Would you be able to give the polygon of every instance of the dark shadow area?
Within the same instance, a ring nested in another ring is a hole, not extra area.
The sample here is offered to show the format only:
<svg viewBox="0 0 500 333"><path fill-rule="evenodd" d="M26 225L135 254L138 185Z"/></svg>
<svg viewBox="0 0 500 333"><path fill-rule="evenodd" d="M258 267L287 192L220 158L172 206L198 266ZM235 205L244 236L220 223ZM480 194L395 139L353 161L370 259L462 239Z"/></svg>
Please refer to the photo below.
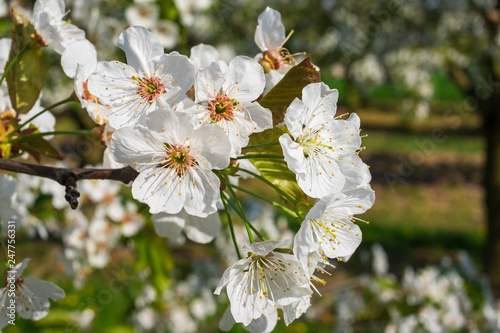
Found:
<svg viewBox="0 0 500 333"><path fill-rule="evenodd" d="M461 160L448 162L443 160L429 159L428 163L424 160L423 164L412 163L413 160L411 154L377 153L363 153L363 160L370 166L373 182L381 184L417 183L428 184L437 183L460 184L469 183L481 185L483 174L483 168L482 161L478 160Z"/></svg>

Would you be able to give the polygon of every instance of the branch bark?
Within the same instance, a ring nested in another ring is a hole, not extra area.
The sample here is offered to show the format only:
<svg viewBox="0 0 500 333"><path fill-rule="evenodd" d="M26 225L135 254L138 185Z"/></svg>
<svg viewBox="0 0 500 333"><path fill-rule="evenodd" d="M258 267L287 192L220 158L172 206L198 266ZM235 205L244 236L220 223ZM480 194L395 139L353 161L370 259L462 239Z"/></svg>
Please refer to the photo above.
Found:
<svg viewBox="0 0 500 333"><path fill-rule="evenodd" d="M61 168L38 165L30 164L22 162L10 160L0 159L0 169L10 171L32 175L51 179L66 187L66 198L72 209L76 209L78 205L78 198L80 195L76 188L78 181L84 179L106 179L120 181L126 184L135 179L139 173L129 166L118 169L105 169L83 168Z"/></svg>

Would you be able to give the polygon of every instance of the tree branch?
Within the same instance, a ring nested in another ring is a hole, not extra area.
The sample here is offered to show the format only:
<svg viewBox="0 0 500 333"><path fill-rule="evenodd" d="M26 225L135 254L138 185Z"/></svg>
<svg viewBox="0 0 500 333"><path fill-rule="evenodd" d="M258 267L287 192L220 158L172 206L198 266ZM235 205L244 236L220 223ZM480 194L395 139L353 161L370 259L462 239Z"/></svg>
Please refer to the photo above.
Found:
<svg viewBox="0 0 500 333"><path fill-rule="evenodd" d="M66 199L69 203L72 209L76 209L78 205L78 198L80 195L76 187L78 180L87 179L106 179L120 181L126 184L135 179L139 173L129 166L118 169L105 169L83 168L61 168L38 165L31 164L10 160L0 159L0 169L10 171L32 175L51 179L66 187Z"/></svg>

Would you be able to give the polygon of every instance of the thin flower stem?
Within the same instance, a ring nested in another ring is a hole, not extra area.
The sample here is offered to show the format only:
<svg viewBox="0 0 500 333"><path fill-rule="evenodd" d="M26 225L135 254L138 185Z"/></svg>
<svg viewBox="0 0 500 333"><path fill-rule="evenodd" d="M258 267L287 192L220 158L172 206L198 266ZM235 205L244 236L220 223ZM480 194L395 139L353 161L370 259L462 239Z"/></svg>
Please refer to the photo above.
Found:
<svg viewBox="0 0 500 333"><path fill-rule="evenodd" d="M244 222L245 227L251 244L255 242L255 240L251 231L250 225L245 222L245 218L242 215L242 214L236 206L227 198L227 203L236 213Z"/></svg>
<svg viewBox="0 0 500 333"><path fill-rule="evenodd" d="M228 221L230 229L231 236L238 258L238 259L242 259L241 253L240 253L237 242L235 234L234 228L230 214L229 208L227 205L226 201L229 200L224 193L220 193L222 194L221 198L224 206Z"/></svg>
<svg viewBox="0 0 500 333"><path fill-rule="evenodd" d="M246 218L242 207L233 190L229 188L229 189L231 193L234 197L236 202L237 202L239 208L236 208L225 194L221 191L221 195L225 197L227 202L244 222L245 227L250 241L250 243L254 243L255 241L249 225L251 225L250 224ZM223 184L224 183L227 188L230 183L229 179L226 173L221 172L217 170L213 170Z"/></svg>
<svg viewBox="0 0 500 333"><path fill-rule="evenodd" d="M231 184L227 175L228 174L216 173L221 180L226 186L230 192L237 204L238 208L235 207L231 201L227 201L227 202L243 220L249 236L251 243L254 243L255 241L251 233L250 229L254 231L259 238L263 241L267 240L247 219L240 201L239 200L234 191L231 187Z"/></svg>
<svg viewBox="0 0 500 333"><path fill-rule="evenodd" d="M289 195L283 191L278 187L260 175L253 172L249 170L239 167L230 167L241 171L242 171L251 175L259 179L267 184L280 194L285 198L290 201L293 205L297 205L297 200L294 199Z"/></svg>
<svg viewBox="0 0 500 333"><path fill-rule="evenodd" d="M250 243L254 243L255 241L252 233L250 227L250 223L247 219L240 201L238 199L234 191L227 185L231 183L230 182L227 176L227 175L222 174L220 173L218 174L221 180L226 186L235 200L237 204L238 208L235 208L229 200L228 204L232 206L236 213L241 217L244 222L247 233L249 237ZM258 234L257 235L260 237Z"/></svg>
<svg viewBox="0 0 500 333"><path fill-rule="evenodd" d="M232 188L230 183L229 180L226 184L226 185L232 196L235 200L240 211L241 215L240 215L244 221L246 226L253 230L256 234L262 241L266 241L267 239L249 222L245 215L244 210L236 194ZM254 241L250 242L254 244Z"/></svg>
<svg viewBox="0 0 500 333"><path fill-rule="evenodd" d="M280 208L281 210L295 218L298 218L298 215L293 211L274 201L268 199L253 192L241 187L236 185L230 184L231 187L240 191L246 193L264 201L269 203L274 206Z"/></svg>
<svg viewBox="0 0 500 333"><path fill-rule="evenodd" d="M11 137L26 125L47 111L48 111L56 107L69 102L74 101L73 97L71 96L50 106L39 112L29 119L15 128L7 137Z"/></svg>
<svg viewBox="0 0 500 333"><path fill-rule="evenodd" d="M262 241L266 241L268 239L262 235L248 220L246 221L248 222L244 223L248 233L250 229L251 230L256 233L256 234ZM228 201L229 206L242 218L243 221L244 219L244 218L236 205L235 205L230 201Z"/></svg>
<svg viewBox="0 0 500 333"><path fill-rule="evenodd" d="M267 143L252 145L241 148L244 150L245 149L252 149L262 147L276 145L280 145L280 143L278 142L270 142L272 143Z"/></svg>
<svg viewBox="0 0 500 333"><path fill-rule="evenodd" d="M243 155L236 158L237 160L244 159L265 158L266 159L279 159L283 160L285 158L281 155L267 154L256 154L254 155Z"/></svg>
<svg viewBox="0 0 500 333"><path fill-rule="evenodd" d="M27 49L28 49L28 45L26 45L14 58L5 69L5 70L0 79L0 87L3 82L6 76L10 70L13 66Z"/></svg>
<svg viewBox="0 0 500 333"><path fill-rule="evenodd" d="M11 143L20 141L24 141L34 139L41 137L52 135L59 135L64 134L77 135L90 137L90 131L86 130L77 130L75 131L57 131L49 132L37 133L30 135L23 136L12 139L10 139L6 142L0 142L1 143Z"/></svg>

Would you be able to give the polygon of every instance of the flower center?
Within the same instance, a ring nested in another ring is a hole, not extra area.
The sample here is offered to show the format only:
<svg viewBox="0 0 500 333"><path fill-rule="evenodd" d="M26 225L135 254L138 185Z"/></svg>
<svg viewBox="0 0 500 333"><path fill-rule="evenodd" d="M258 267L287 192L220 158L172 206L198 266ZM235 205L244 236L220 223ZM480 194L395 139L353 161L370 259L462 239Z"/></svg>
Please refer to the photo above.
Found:
<svg viewBox="0 0 500 333"><path fill-rule="evenodd" d="M223 94L218 94L213 100L209 101L208 105L209 115L211 119L214 123L218 122L222 120L232 120L234 115L234 111L236 111L235 107L240 103L234 99L230 99L227 95Z"/></svg>
<svg viewBox="0 0 500 333"><path fill-rule="evenodd" d="M304 158L305 157L307 158L314 153L318 146L317 139L317 135L313 134L315 133L310 131L305 131L302 135L298 136L297 140L296 140L303 149Z"/></svg>
<svg viewBox="0 0 500 333"><path fill-rule="evenodd" d="M146 18L150 17L150 12L149 10L145 8L141 8L139 11L139 16L142 18Z"/></svg>
<svg viewBox="0 0 500 333"><path fill-rule="evenodd" d="M138 81L139 88L137 93L144 99L145 99L150 103L152 103L154 99L164 93L165 93L165 87L159 78L155 76L142 78L138 78L134 76L132 79Z"/></svg>
<svg viewBox="0 0 500 333"><path fill-rule="evenodd" d="M272 70L277 70L281 68L281 57L279 52L274 52L267 50L269 51L266 51L262 52L262 57L259 61L259 63L263 68L265 73L267 73L271 71Z"/></svg>
<svg viewBox="0 0 500 333"><path fill-rule="evenodd" d="M198 163L196 160L190 153L189 147L182 145L178 144L174 145L170 145L166 144L165 147L166 153L165 160L159 163L158 167L161 167L175 169L178 177L182 177L191 166L198 165Z"/></svg>
<svg viewBox="0 0 500 333"><path fill-rule="evenodd" d="M323 152L326 154L326 151L330 151L334 152L334 149L328 142L332 143L332 138L329 139L327 143L323 142L328 138L326 138L320 134L321 130L307 129L303 125L303 133L297 137L296 142L303 148L303 152L305 159L312 155L316 155Z"/></svg>

